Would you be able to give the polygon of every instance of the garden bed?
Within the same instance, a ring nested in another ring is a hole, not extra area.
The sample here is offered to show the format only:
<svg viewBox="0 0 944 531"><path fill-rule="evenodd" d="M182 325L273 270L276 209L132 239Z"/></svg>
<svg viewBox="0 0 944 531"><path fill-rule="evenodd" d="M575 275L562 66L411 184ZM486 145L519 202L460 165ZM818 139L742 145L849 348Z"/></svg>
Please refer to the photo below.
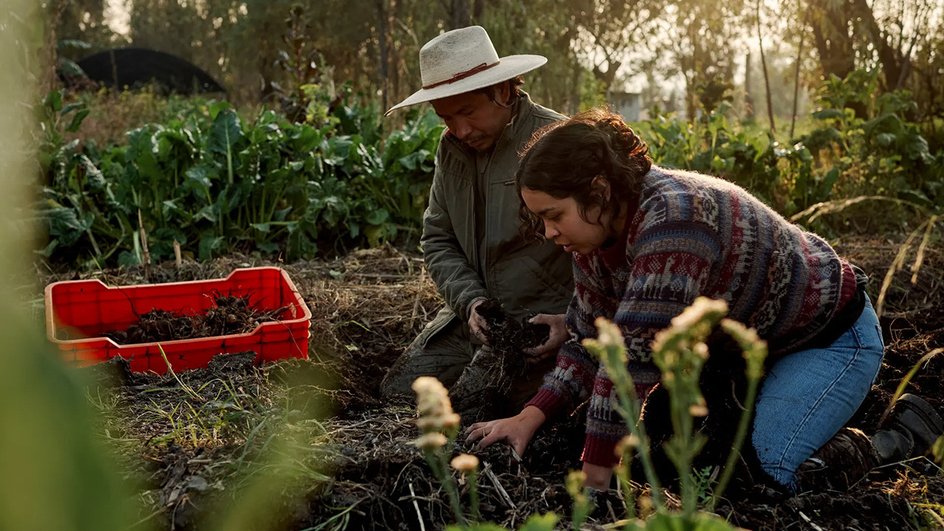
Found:
<svg viewBox="0 0 944 531"><path fill-rule="evenodd" d="M429 530L453 521L448 504L418 451L409 444L417 435L411 404L388 404L379 400L378 385L385 371L423 325L434 316L441 302L418 257L389 247L357 252L331 262L303 262L281 265L288 272L313 313L310 360L288 360L256 367L247 353L215 358L206 368L165 376L132 373L117 362L82 370L94 375L90 400L101 413L102 433L118 454L123 471L138 494L140 519L161 529L196 529L202 517L213 517L215 504L238 498L262 474L275 474L283 480L265 527L286 529L325 528L417 529L421 518ZM877 470L849 492L804 493L787 500L773 499L763 492L749 490L722 503L717 511L737 526L754 529L912 529L943 526L944 475L929 460L919 459ZM483 519L508 526L518 526L531 514L555 511L567 520L571 501L562 485L567 469L576 468L583 433L578 421L569 421L540 432L521 462L501 444L477 453L489 471L480 478ZM888 347L881 375L852 423L870 433L899 382L926 353L944 345L944 256L940 250L931 250L913 286L908 272L899 273L889 290L882 324ZM96 275L110 286L223 277L236 267L273 265L238 256L199 264L152 266L145 280L142 269L103 272ZM870 293L877 293L886 268L894 259L898 246L882 241L857 240L839 244L839 250L873 275ZM938 356L920 368L908 388L944 411L940 383L944 378L944 357Z"/></svg>

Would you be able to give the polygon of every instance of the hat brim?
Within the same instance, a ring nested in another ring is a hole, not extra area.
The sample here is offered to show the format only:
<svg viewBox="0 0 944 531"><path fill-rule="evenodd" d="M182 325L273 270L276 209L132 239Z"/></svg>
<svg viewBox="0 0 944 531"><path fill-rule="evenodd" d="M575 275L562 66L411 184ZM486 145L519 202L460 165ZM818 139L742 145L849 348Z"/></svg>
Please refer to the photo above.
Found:
<svg viewBox="0 0 944 531"><path fill-rule="evenodd" d="M385 112L385 116L401 108L460 94L487 87L526 73L542 66L547 62L547 58L539 55L520 54L503 57L497 65L465 78L428 89L420 89Z"/></svg>

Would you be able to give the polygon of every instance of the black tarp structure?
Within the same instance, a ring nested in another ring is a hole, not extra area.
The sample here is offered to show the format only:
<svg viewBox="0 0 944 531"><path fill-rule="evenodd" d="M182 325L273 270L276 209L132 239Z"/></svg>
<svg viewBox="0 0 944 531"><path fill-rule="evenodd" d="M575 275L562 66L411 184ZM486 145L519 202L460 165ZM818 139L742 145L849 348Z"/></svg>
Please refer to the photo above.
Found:
<svg viewBox="0 0 944 531"><path fill-rule="evenodd" d="M164 90L181 94L187 94L211 92L225 92L222 86L207 73L185 59L163 52L141 48L120 48L103 51L86 57L76 62L90 79L109 87L120 88L133 88L153 84Z"/></svg>

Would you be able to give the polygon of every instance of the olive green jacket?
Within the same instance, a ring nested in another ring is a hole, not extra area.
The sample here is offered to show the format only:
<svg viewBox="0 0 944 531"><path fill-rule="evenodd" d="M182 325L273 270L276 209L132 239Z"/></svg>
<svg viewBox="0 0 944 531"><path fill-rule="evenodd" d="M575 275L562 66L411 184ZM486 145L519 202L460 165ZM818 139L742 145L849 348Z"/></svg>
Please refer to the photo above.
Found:
<svg viewBox="0 0 944 531"><path fill-rule="evenodd" d="M526 93L516 103L518 110L497 142L487 164L484 219L476 219L477 184L475 154L446 130L443 135L436 157L436 165L428 206L424 215L421 241L426 267L447 304L425 331L426 341L458 315L467 322L469 304L479 297L496 298L511 316L519 319L531 313L564 313L573 294L571 256L549 241L526 239L521 236L519 216L520 199L515 184L515 175L519 161L519 152L537 129L565 117L532 102ZM485 258L479 256L484 248ZM485 270L479 271L482 262Z"/></svg>

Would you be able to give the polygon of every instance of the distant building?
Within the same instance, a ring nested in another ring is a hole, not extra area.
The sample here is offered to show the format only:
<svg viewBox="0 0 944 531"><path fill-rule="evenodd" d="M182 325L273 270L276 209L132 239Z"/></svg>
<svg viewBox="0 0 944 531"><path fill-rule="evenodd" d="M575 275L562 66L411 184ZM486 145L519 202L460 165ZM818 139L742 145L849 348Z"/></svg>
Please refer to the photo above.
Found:
<svg viewBox="0 0 944 531"><path fill-rule="evenodd" d="M643 118L641 98L641 94L633 92L614 91L610 90L608 94L608 101L613 111L621 115L623 119L629 122L638 121Z"/></svg>

